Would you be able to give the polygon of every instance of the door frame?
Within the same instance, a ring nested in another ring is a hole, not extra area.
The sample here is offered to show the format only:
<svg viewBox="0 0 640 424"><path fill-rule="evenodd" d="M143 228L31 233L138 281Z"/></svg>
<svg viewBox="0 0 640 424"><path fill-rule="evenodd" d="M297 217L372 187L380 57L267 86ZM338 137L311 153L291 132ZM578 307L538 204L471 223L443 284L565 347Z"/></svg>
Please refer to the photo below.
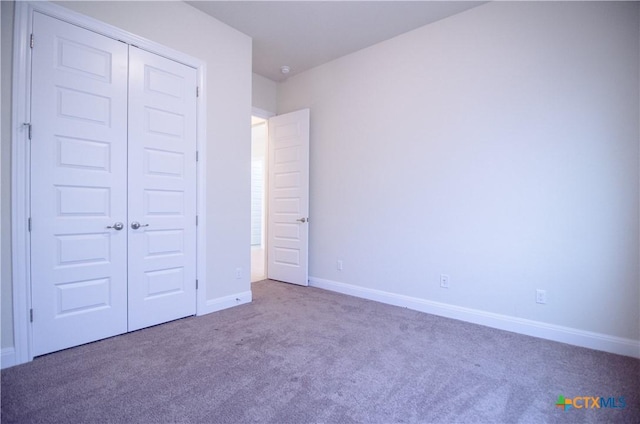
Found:
<svg viewBox="0 0 640 424"><path fill-rule="evenodd" d="M11 141L12 151L11 166L12 280L13 321L14 341L14 366L33 360L32 337L32 328L30 320L31 300L29 219L30 203L30 152L29 129L31 100L30 96L31 68L30 37L34 12L39 12L140 48L196 69L199 92L197 99L196 126L196 148L198 155L196 178L196 191L197 199L196 212L198 219L196 230L196 277L199 282L196 294L196 316L206 313L206 185L206 66L203 61L100 21L51 3L39 1L15 1L13 55Z"/></svg>
<svg viewBox="0 0 640 424"><path fill-rule="evenodd" d="M269 181L268 172L265 172L264 184L265 190L265 209L263 213L264 220L263 224L264 228L264 232L263 236L264 240L264 277L267 278L268 274L268 215L269 211L268 190L269 189L268 184ZM268 146L269 118L276 116L275 113L256 107L252 107L252 116L258 117L266 120L267 136L265 142L267 151L265 154L265 160L267 171L269 167ZM252 264L250 264L250 268L252 268Z"/></svg>

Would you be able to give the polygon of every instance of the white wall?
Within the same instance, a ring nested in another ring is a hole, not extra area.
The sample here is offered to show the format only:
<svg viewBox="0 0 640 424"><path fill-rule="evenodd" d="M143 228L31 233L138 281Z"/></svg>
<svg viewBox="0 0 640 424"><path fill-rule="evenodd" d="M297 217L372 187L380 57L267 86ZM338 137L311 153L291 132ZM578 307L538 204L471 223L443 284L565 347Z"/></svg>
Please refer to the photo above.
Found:
<svg viewBox="0 0 640 424"><path fill-rule="evenodd" d="M277 83L260 75L254 73L252 76L252 106L275 115L277 108Z"/></svg>
<svg viewBox="0 0 640 424"><path fill-rule="evenodd" d="M311 111L311 180L310 275L328 284L345 283L363 293L383 292L630 340L633 346L640 339L639 238L639 74L640 4L611 2L493 2L389 40L293 77L278 86L278 114L309 107ZM547 290L548 304L535 304L535 289ZM450 289L439 288L439 274L450 274ZM336 259L343 259L344 271L336 270Z"/></svg>
<svg viewBox="0 0 640 424"><path fill-rule="evenodd" d="M11 268L11 257L10 252L11 236L10 232L11 224L11 187L10 183L11 151L11 85L12 29L14 2L0 1L1 13L1 40L0 63L1 74L0 125L1 130L0 159L1 163L0 168L0 195L1 199L0 208L0 279L1 283L0 292L1 302L0 306L1 312L0 319L2 323L1 329L0 346L3 349L13 346Z"/></svg>
<svg viewBox="0 0 640 424"><path fill-rule="evenodd" d="M183 2L59 2L64 6L205 61L207 65L206 85L207 105L207 240L207 298L214 300L250 291L250 262L249 235L250 203L250 127L251 105L251 39ZM2 311L2 347L11 346L3 335L10 334L12 323ZM4 20L5 2L2 2L3 11L2 34L3 38L14 30ZM3 274L2 289L3 303L6 295L10 296L10 281L6 281ZM3 127L2 148L4 153L10 142ZM3 84L5 73L11 70L10 64L2 63ZM10 184L3 171L2 193ZM3 264L10 259L10 252L2 249ZM235 269L243 268L242 278L236 280ZM3 102L9 96L3 85L2 90ZM5 203L3 197L3 225L4 229Z"/></svg>

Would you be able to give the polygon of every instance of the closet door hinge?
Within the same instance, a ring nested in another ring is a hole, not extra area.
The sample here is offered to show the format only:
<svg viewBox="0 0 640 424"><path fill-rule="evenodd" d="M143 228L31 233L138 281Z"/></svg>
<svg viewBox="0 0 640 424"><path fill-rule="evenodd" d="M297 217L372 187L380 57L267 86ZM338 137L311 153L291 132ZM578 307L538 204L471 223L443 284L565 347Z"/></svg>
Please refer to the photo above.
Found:
<svg viewBox="0 0 640 424"><path fill-rule="evenodd" d="M198 226L198 215L196 215L196 219L195 220L196 226Z"/></svg>
<svg viewBox="0 0 640 424"><path fill-rule="evenodd" d="M200 161L199 160L199 151L196 151L196 162Z"/></svg>
<svg viewBox="0 0 640 424"><path fill-rule="evenodd" d="M31 232L32 226L32 222L31 217L28 217L28 231Z"/></svg>
<svg viewBox="0 0 640 424"><path fill-rule="evenodd" d="M199 97L199 88L200 87L196 86L196 97Z"/></svg>
<svg viewBox="0 0 640 424"><path fill-rule="evenodd" d="M33 322L33 309L30 309L29 315L30 321L31 322Z"/></svg>
<svg viewBox="0 0 640 424"><path fill-rule="evenodd" d="M198 290L198 279L194 280L196 281L196 290Z"/></svg>
<svg viewBox="0 0 640 424"><path fill-rule="evenodd" d="M30 39L29 44L30 42L30 48L33 48L34 46L34 37L33 33L31 34L30 35Z"/></svg>
<svg viewBox="0 0 640 424"><path fill-rule="evenodd" d="M32 124L28 123L22 123L24 124L22 125L27 127L28 135L28 139L31 140L32 138Z"/></svg>

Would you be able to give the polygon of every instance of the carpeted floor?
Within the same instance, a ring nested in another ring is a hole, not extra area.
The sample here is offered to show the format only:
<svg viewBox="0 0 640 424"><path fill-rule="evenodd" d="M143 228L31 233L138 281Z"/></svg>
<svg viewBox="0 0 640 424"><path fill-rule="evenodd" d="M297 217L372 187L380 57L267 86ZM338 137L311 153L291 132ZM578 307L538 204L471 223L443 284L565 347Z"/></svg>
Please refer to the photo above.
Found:
<svg viewBox="0 0 640 424"><path fill-rule="evenodd" d="M201 317L192 317L37 358L33 362L2 371L1 423L87 423L91 422L154 423L244 423L253 422L294 423L531 422L640 422L640 360L557 343L452 320L312 288L305 288L264 280L252 285L255 302ZM626 408L572 408L565 411L555 406L559 395L614 398L624 397Z"/></svg>

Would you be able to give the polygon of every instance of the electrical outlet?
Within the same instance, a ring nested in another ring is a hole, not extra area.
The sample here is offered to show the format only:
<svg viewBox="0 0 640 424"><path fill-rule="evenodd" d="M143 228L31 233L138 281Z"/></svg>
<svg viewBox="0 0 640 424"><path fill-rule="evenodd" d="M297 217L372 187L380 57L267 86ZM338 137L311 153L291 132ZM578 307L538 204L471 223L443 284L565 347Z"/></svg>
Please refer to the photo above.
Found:
<svg viewBox="0 0 640 424"><path fill-rule="evenodd" d="M236 268L236 279L241 279L242 277L242 268Z"/></svg>
<svg viewBox="0 0 640 424"><path fill-rule="evenodd" d="M441 274L440 277L440 287L445 288L449 288L449 275L443 274Z"/></svg>
<svg viewBox="0 0 640 424"><path fill-rule="evenodd" d="M342 271L343 269L343 261L341 260L337 260L336 266L338 271Z"/></svg>
<svg viewBox="0 0 640 424"><path fill-rule="evenodd" d="M546 293L546 291L541 289L537 289L536 292L536 303L541 304L546 304L547 300Z"/></svg>

